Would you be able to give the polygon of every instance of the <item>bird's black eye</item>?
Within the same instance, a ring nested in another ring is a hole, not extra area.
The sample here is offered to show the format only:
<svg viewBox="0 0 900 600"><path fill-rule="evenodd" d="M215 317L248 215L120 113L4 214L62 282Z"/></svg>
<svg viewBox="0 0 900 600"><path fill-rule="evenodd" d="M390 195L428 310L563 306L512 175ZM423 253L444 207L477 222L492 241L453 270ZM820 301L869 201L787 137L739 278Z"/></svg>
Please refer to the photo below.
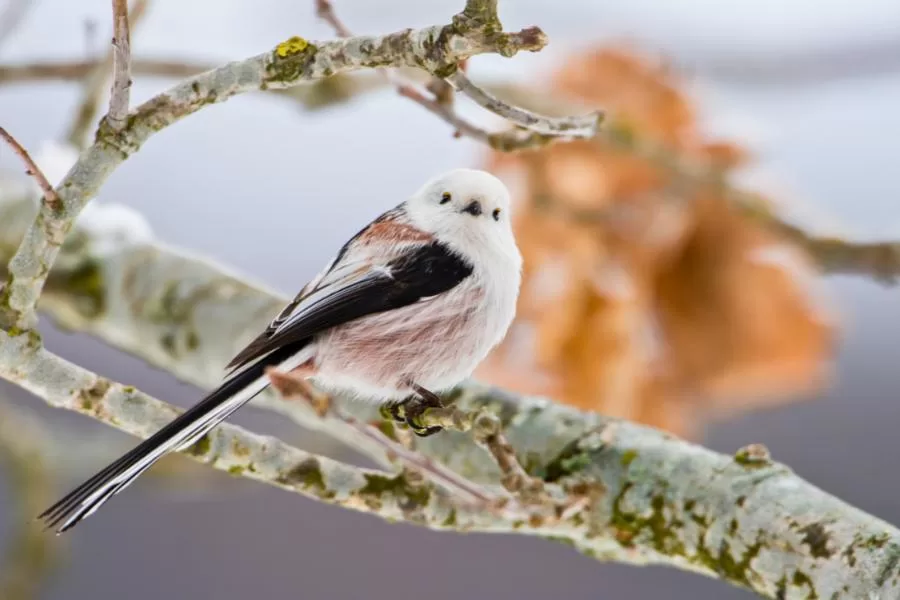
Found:
<svg viewBox="0 0 900 600"><path fill-rule="evenodd" d="M447 203L451 201L452 197L450 193L448 192L444 192L441 197L440 204L442 205Z"/></svg>
<svg viewBox="0 0 900 600"><path fill-rule="evenodd" d="M467 205L462 211L467 213L473 216L480 216L482 213L482 207L479 201L475 200Z"/></svg>
<svg viewBox="0 0 900 600"><path fill-rule="evenodd" d="M495 221L499 221L500 212L501 212L499 208L497 208L493 210L492 214L493 218Z"/></svg>

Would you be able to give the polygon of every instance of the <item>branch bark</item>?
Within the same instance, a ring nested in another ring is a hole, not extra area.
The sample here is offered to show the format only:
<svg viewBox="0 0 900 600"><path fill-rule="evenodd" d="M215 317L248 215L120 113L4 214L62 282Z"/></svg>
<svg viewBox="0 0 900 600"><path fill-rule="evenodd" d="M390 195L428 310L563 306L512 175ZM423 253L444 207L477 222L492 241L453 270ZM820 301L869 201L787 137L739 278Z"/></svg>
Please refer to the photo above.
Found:
<svg viewBox="0 0 900 600"><path fill-rule="evenodd" d="M126 35L129 39L129 63L130 59L130 29L144 17L150 0L135 0L130 10L125 6L125 24L116 16L114 7L113 44L102 60L96 62L92 68L82 75L82 98L75 112L75 116L69 128L66 138L71 144L79 148L84 147L96 123L96 118L106 84L112 71L114 80L110 101L110 106L118 119L122 99L121 92L116 87L115 80L123 58L116 45L116 36L121 35L121 27L127 28ZM127 101L123 112L127 114ZM121 0L115 0L117 4Z"/></svg>
<svg viewBox="0 0 900 600"><path fill-rule="evenodd" d="M112 0L114 35L112 42L113 66L113 79L110 94L109 107L107 116L110 126L114 129L121 129L125 124L125 118L129 110L131 81L130 62L131 48L128 7L127 0Z"/></svg>
<svg viewBox="0 0 900 600"><path fill-rule="evenodd" d="M558 539L597 559L642 564L663 564L718 577L772 598L809 595L865 598L871 592L887 598L900 582L900 531L826 494L763 455L749 451L730 456L715 453L649 428L576 411L540 398L524 398L469 382L451 395L460 411L487 410L498 416L505 436L528 473L573 495L588 488L603 490L577 518L538 526L467 514L463 521L446 508L435 509L425 524L444 528L440 515L456 529L517 532ZM288 299L210 262L154 241L136 227L133 235L92 227L90 214L83 215L52 274L40 307L65 328L91 334L203 388L214 387L221 378L221 367ZM499 486L503 476L492 457L464 433L446 432L419 442L416 450L476 483ZM30 199L0 199L0 250L12 248L35 208ZM342 425L268 394L253 404L285 412L308 428L337 432ZM374 416L360 403L348 403L342 408L357 419L367 420ZM166 412L150 425L133 424L147 434L173 413ZM244 466L229 459L220 467ZM215 441L215 448L227 448L227 442ZM92 210L114 210L101 203Z"/></svg>
<svg viewBox="0 0 900 600"><path fill-rule="evenodd" d="M394 520L403 520L440 527L453 509L457 522L475 526L494 517L479 511L467 512L463 506L457 507L427 482L409 482L405 476L356 467L296 449L274 438L257 435L231 424L224 424L181 453L217 469L273 485L328 503ZM78 412L138 437L146 438L175 417L179 410L136 389L96 375L41 348L39 337L32 335L11 336L0 331L0 375L55 406Z"/></svg>

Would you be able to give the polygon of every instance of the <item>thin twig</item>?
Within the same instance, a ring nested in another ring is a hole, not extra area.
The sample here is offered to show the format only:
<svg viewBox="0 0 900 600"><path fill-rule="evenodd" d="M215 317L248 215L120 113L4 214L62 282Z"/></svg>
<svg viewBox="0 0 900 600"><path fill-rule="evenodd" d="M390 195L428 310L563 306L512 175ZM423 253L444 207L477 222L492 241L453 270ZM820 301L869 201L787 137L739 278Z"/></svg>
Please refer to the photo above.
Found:
<svg viewBox="0 0 900 600"><path fill-rule="evenodd" d="M585 116L553 117L541 115L523 108L512 105L491 94L473 83L462 70L458 69L447 78L451 84L483 108L523 128L548 136L558 136L566 138L581 138L585 139L594 137L604 116L603 111L595 111Z"/></svg>
<svg viewBox="0 0 900 600"><path fill-rule="evenodd" d="M392 71L386 69L384 76L388 82L395 86L400 95L418 104L453 127L455 137L468 137L500 150L511 151L543 146L557 138L562 138L560 133L543 133L532 127L532 131L525 131L515 128L499 132L492 132L476 125L461 117L453 107L452 96L452 87L440 78L433 77L427 85L431 97L422 92L414 83ZM348 37L353 35L351 31L337 16L329 0L315 0L316 14L333 28L339 37ZM495 98L482 90L479 90L482 96L493 99L495 103L501 104L512 114L519 116L530 115L541 124L546 125L559 121L558 125L571 121L576 124L583 125L578 119L588 119L588 117L575 117L568 119L556 119L540 116L523 109L517 109ZM457 64L456 74L465 70L466 61ZM592 125L595 129L601 118L593 116ZM570 133L566 133L570 137L581 137Z"/></svg>
<svg viewBox="0 0 900 600"><path fill-rule="evenodd" d="M85 61L61 62L50 61L16 65L0 65L0 84L15 84L47 79L59 79L69 81L81 81L92 71L103 65L103 60L83 60ZM215 64L196 61L172 59L133 59L131 65L132 73L160 77L184 78L215 68Z"/></svg>
<svg viewBox="0 0 900 600"><path fill-rule="evenodd" d="M26 173L36 181L43 193L43 201L52 212L60 212L63 208L63 203L59 196L44 174L31 157L25 148L4 128L0 126L0 135L20 158L22 159L26 166Z"/></svg>
<svg viewBox="0 0 900 600"><path fill-rule="evenodd" d="M513 494L524 495L542 491L544 486L542 481L529 475L516 456L515 451L503 435L499 421L496 417L487 413L482 413L475 419L473 429L475 440L490 452L502 473L502 482L505 488Z"/></svg>
<svg viewBox="0 0 900 600"><path fill-rule="evenodd" d="M344 412L326 397L301 378L289 373L283 373L275 369L268 369L267 374L273 387L285 401L303 401L310 402L322 418L329 413L351 428L358 434L368 439L384 449L389 458L440 486L450 493L453 498L462 500L466 504L487 508L500 506L499 499L440 464L403 446L390 438L377 428Z"/></svg>
<svg viewBox="0 0 900 600"><path fill-rule="evenodd" d="M130 102L130 88L132 84L130 70L130 33L127 0L112 0L114 35L112 42L113 65L113 79L110 93L109 108L107 116L110 125L115 129L120 129L124 125Z"/></svg>
<svg viewBox="0 0 900 600"><path fill-rule="evenodd" d="M331 26L339 37L352 37L352 33L337 16L329 0L315 0L316 14L317 16Z"/></svg>
<svg viewBox="0 0 900 600"><path fill-rule="evenodd" d="M75 113L75 117L66 136L67 141L74 146L80 148L86 144L90 132L96 124L96 118L104 92L106 88L106 83L114 67L116 49L113 43L102 61L97 63L96 67L88 73L84 81L82 99ZM130 24L128 28L133 28L145 15L149 0L135 0L128 11Z"/></svg>

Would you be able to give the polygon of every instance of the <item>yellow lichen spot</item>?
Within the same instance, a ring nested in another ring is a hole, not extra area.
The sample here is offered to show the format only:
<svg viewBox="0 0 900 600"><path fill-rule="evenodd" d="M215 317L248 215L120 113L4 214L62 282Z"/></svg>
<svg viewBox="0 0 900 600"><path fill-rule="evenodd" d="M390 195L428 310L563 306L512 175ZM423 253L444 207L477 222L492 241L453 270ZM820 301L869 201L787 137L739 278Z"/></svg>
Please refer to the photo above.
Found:
<svg viewBox="0 0 900 600"><path fill-rule="evenodd" d="M304 51L310 44L303 38L298 36L294 36L277 45L275 51L278 57L284 58Z"/></svg>

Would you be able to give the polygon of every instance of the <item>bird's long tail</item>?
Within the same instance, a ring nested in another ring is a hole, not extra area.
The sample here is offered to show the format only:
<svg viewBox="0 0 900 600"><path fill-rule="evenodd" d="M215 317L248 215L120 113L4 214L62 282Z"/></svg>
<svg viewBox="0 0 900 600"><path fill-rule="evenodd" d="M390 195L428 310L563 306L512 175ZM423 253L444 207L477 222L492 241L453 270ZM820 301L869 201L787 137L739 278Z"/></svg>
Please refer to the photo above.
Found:
<svg viewBox="0 0 900 600"><path fill-rule="evenodd" d="M301 364L307 357L301 356L304 344L291 344L263 358L232 376L192 407L127 453L72 491L38 516L50 528L57 527L57 534L64 532L92 514L113 496L123 490L167 453L188 447L214 428L267 387L269 382L265 374L266 367L273 366L289 370Z"/></svg>

